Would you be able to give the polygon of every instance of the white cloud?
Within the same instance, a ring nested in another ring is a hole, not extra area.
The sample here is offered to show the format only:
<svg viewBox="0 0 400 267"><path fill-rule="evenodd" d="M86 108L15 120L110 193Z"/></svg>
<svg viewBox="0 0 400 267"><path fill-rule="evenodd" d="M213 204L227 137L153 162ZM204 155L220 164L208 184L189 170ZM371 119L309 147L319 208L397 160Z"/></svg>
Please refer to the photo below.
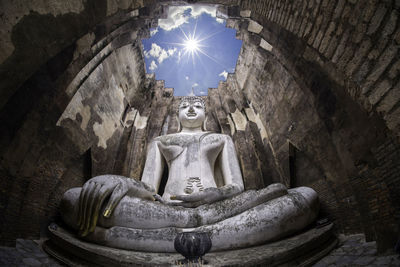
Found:
<svg viewBox="0 0 400 267"><path fill-rule="evenodd" d="M216 17L217 8L214 6L190 5L186 6L169 6L168 11L167 19L159 19L158 24L159 27L167 31L173 30L174 29L189 21L190 18L195 18L199 16L204 13L209 14L210 16L215 18L218 23L223 23L225 20ZM190 12L186 11L190 9Z"/></svg>
<svg viewBox="0 0 400 267"><path fill-rule="evenodd" d="M229 73L225 70L219 74L219 76L224 77L225 81L227 78L228 74Z"/></svg>
<svg viewBox="0 0 400 267"><path fill-rule="evenodd" d="M177 50L176 46L175 48L171 49L168 49L168 54L169 56L173 56L174 54Z"/></svg>
<svg viewBox="0 0 400 267"><path fill-rule="evenodd" d="M187 22L189 18L188 16L184 14L184 11L189 8L188 7L182 6L169 6L168 10L168 14L166 19L159 19L158 24L159 27L167 31L174 29Z"/></svg>
<svg viewBox="0 0 400 267"><path fill-rule="evenodd" d="M158 62L161 64L165 59L169 57L169 56L166 50L162 49L160 53L158 58Z"/></svg>
<svg viewBox="0 0 400 267"><path fill-rule="evenodd" d="M151 29L150 32L150 36L154 36L158 31L158 27L154 29Z"/></svg>
<svg viewBox="0 0 400 267"><path fill-rule="evenodd" d="M154 60L153 60L150 65L149 70L153 71L158 67Z"/></svg>
<svg viewBox="0 0 400 267"><path fill-rule="evenodd" d="M206 13L213 17L216 17L216 13L217 9L216 6L209 6L195 5L191 5L193 6L188 6L192 9L191 13L194 18L195 16L195 18L203 13Z"/></svg>
<svg viewBox="0 0 400 267"><path fill-rule="evenodd" d="M189 80L189 76L185 76L185 79L188 80Z"/></svg>
<svg viewBox="0 0 400 267"><path fill-rule="evenodd" d="M144 53L146 58L152 57L156 59L160 65L166 58L173 56L174 54L177 50L177 48L170 49L166 50L162 48L155 43L152 43L151 49L149 51L145 51Z"/></svg>
<svg viewBox="0 0 400 267"><path fill-rule="evenodd" d="M196 87L200 85L198 83L194 83L192 86L192 87Z"/></svg>

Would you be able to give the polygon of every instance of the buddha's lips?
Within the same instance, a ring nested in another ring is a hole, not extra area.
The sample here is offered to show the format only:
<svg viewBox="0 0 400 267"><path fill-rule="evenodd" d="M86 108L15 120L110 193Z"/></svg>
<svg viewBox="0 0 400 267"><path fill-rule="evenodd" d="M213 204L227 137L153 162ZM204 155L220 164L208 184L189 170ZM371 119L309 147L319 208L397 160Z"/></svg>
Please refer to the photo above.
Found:
<svg viewBox="0 0 400 267"><path fill-rule="evenodd" d="M186 114L188 117L195 117L197 114L193 112L190 112Z"/></svg>

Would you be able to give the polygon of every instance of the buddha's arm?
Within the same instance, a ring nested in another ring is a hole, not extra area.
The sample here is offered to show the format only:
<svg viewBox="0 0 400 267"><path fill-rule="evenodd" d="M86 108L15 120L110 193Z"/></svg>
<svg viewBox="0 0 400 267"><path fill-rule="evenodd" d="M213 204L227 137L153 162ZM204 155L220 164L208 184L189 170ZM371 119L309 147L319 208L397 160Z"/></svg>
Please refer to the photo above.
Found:
<svg viewBox="0 0 400 267"><path fill-rule="evenodd" d="M136 196L137 197L147 199L154 199L153 195L155 194L152 188L137 180L131 178L115 175L102 175L93 178L87 181L82 188L79 199L78 224L79 228L79 234L85 237L88 233L93 232L97 223L99 216L110 217L114 209L122 198L126 195ZM105 208L103 214L100 214L101 208L105 203Z"/></svg>
<svg viewBox="0 0 400 267"><path fill-rule="evenodd" d="M144 169L141 181L150 187L154 189L155 192L158 192L160 184L165 163L162 155L158 146L158 140L154 140L149 146Z"/></svg>
<svg viewBox="0 0 400 267"><path fill-rule="evenodd" d="M126 177L114 175L104 175L95 177L87 181L84 185L80 193L79 206L78 223L81 237L93 231L97 223L99 216L109 217L122 198L126 195L140 198L153 200L160 183L162 173L164 165L163 159L157 145L157 141L153 141L150 145L149 148L142 180L140 181ZM100 215L100 210L106 200L104 212Z"/></svg>
<svg viewBox="0 0 400 267"><path fill-rule="evenodd" d="M226 136L226 140L219 159L219 163L221 167L222 172L225 185L221 189L224 193L228 197L232 196L244 191L244 186L240 168L234 144L230 136Z"/></svg>
<svg viewBox="0 0 400 267"><path fill-rule="evenodd" d="M208 204L225 199L229 198L238 194L244 190L243 180L241 174L239 164L232 139L227 135L224 146L218 157L218 161L217 164L220 164L224 180L225 185L221 187L217 188L206 188L203 192L198 192L188 195L184 195L172 196L171 199L182 200L183 202L173 204L180 205L186 207L197 207L204 204Z"/></svg>

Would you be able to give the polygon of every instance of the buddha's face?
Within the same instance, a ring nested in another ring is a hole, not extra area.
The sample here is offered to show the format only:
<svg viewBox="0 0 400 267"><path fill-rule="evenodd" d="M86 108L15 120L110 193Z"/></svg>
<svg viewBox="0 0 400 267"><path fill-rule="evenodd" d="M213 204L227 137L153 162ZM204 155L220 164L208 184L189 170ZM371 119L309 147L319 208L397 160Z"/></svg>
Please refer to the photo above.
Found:
<svg viewBox="0 0 400 267"><path fill-rule="evenodd" d="M196 128L201 127L205 119L205 107L202 101L199 100L195 98L194 99L184 100L180 103L179 108L179 114L178 116L182 127L191 128Z"/></svg>

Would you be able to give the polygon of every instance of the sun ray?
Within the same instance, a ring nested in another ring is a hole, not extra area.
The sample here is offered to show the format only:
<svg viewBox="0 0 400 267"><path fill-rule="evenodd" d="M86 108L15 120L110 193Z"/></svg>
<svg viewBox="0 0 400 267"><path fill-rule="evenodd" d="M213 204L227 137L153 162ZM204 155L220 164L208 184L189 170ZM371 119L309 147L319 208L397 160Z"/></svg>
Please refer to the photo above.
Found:
<svg viewBox="0 0 400 267"><path fill-rule="evenodd" d="M222 64L216 59L214 58L210 55L209 55L203 51L203 50L199 48L198 51L212 60L216 63L223 67L224 68L228 68Z"/></svg>
<svg viewBox="0 0 400 267"><path fill-rule="evenodd" d="M198 16L196 19L195 28L194 26L193 36L196 36L196 32L198 20Z"/></svg>
<svg viewBox="0 0 400 267"><path fill-rule="evenodd" d="M179 28L185 37L187 40L188 38L188 37L184 31L183 30L181 26L179 26Z"/></svg>
<svg viewBox="0 0 400 267"><path fill-rule="evenodd" d="M217 34L226 30L224 29L217 31L203 38L198 40L200 42L201 42L208 39Z"/></svg>

